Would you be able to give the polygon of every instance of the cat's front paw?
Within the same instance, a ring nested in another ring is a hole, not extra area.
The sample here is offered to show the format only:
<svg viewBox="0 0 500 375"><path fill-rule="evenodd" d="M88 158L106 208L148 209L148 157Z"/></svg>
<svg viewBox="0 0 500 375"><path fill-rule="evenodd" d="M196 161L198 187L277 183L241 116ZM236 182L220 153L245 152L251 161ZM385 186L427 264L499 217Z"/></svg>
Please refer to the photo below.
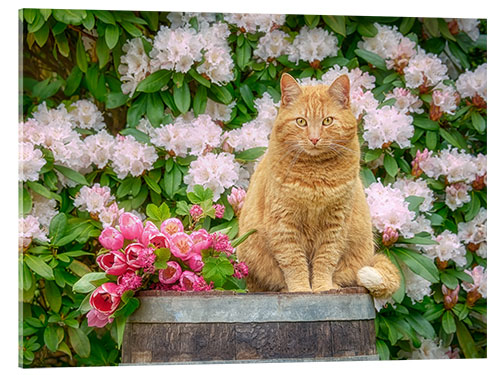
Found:
<svg viewBox="0 0 500 375"><path fill-rule="evenodd" d="M338 284L332 283L334 284L324 285L320 285L316 287L313 287L312 291L315 293L319 293L333 290L337 290L341 288L340 287Z"/></svg>

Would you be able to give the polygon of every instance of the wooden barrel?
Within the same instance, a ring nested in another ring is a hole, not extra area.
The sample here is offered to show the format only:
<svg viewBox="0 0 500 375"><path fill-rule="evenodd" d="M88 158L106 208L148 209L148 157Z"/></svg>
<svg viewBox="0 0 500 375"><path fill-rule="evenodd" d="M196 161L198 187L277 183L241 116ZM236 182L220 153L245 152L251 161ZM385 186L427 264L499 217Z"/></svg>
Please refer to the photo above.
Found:
<svg viewBox="0 0 500 375"><path fill-rule="evenodd" d="M364 288L354 287L319 294L305 293L258 293L238 294L231 292L194 292L144 291L138 294L142 306L129 318L125 331L122 352L122 364L150 364L271 362L353 360L377 360L374 323L375 311L372 298Z"/></svg>

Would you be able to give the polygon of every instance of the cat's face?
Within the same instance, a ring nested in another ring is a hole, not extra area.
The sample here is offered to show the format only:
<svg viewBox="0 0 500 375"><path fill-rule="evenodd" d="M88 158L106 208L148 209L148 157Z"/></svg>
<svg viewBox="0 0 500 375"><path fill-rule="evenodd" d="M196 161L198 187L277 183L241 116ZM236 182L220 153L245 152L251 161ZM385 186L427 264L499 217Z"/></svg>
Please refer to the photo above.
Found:
<svg viewBox="0 0 500 375"><path fill-rule="evenodd" d="M350 81L346 75L341 76L329 87L324 85L310 86L301 86L289 75L285 73L281 78L282 101L275 127L275 135L277 140L288 148L299 150L311 155L318 155L327 153L338 156L346 151L346 144L357 136L357 123L350 109L349 100Z"/></svg>

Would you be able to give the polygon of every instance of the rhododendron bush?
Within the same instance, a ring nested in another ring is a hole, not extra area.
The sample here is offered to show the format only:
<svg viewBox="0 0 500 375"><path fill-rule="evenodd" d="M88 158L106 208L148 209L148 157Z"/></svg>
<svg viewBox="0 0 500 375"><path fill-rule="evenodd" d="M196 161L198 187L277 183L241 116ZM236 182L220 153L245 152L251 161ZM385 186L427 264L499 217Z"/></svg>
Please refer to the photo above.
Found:
<svg viewBox="0 0 500 375"><path fill-rule="evenodd" d="M465 358L486 357L487 237L487 182L486 123L487 103L486 20L471 19L198 13L25 9L19 13L23 26L22 116L19 122L19 283L23 302L20 326L20 362L21 366L113 365L120 362L120 346L127 317L140 305L135 292L147 289L170 290L189 293L222 289L245 292L248 268L236 258L235 249L251 232L238 237L238 218L251 175L266 149L280 99L279 78L284 71L293 75L302 84L329 84L341 74L347 74L351 84L351 108L358 120L362 157L361 171L379 250L387 254L401 272L401 288L388 300L375 299L377 347L381 359L422 358Z"/></svg>

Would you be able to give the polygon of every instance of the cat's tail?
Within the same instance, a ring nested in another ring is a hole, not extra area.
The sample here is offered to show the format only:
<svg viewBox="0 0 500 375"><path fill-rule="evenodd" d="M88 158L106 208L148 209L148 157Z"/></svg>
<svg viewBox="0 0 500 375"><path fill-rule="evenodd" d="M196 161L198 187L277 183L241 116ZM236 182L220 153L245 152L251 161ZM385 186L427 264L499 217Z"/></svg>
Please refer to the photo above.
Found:
<svg viewBox="0 0 500 375"><path fill-rule="evenodd" d="M367 266L365 266L358 270L357 275L357 279L358 285L361 285L367 288L374 297L381 298L387 298L397 291L400 285L400 275L398 270L394 265L384 254L378 253L373 256Z"/></svg>

